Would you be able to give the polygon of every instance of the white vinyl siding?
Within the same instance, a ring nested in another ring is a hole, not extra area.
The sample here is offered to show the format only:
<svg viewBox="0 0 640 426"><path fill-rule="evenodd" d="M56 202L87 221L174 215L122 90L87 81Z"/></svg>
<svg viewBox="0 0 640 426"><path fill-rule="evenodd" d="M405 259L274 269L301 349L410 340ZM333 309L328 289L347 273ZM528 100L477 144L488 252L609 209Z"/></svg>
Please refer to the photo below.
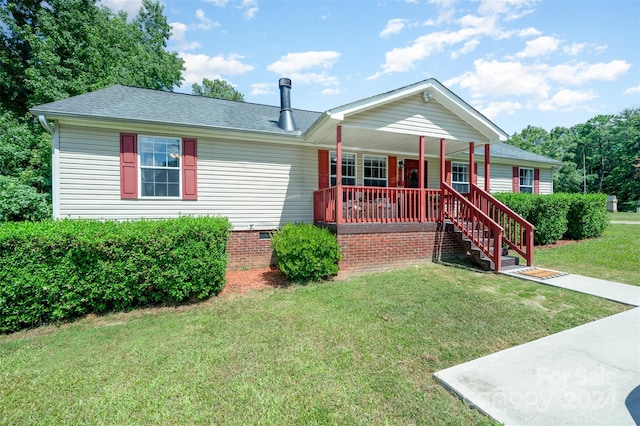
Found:
<svg viewBox="0 0 640 426"><path fill-rule="evenodd" d="M60 130L60 209L58 217L109 219L150 218L176 217L180 215L207 215L228 217L236 230L259 229L273 229L286 222L313 222L313 192L317 187L317 149L296 146L264 143L217 140L198 137L198 201L185 201L177 199L154 199L122 200L120 194L119 131L63 126ZM166 136L165 132L160 132L158 136ZM122 131L134 132L125 127Z"/></svg>
<svg viewBox="0 0 640 426"><path fill-rule="evenodd" d="M490 193L509 192L513 192L513 165L509 165L492 163L490 167ZM552 169L546 168L540 168L539 191L540 194L549 194L553 193ZM478 164L479 172L484 170L484 165L482 163ZM479 186L484 189L484 179L482 179L482 184L479 178Z"/></svg>
<svg viewBox="0 0 640 426"><path fill-rule="evenodd" d="M487 138L447 109L435 101L425 103L420 93L415 96L397 101L391 104L386 104L365 112L360 113L349 119L349 124L361 128L386 131L398 131L419 136L423 136L463 141L485 141Z"/></svg>

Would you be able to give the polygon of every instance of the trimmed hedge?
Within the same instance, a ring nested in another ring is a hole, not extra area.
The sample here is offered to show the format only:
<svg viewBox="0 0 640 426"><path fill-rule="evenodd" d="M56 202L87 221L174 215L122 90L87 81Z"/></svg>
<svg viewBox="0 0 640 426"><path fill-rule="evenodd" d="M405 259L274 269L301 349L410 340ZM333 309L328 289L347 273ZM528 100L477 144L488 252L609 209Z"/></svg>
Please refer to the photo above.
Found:
<svg viewBox="0 0 640 426"><path fill-rule="evenodd" d="M607 194L567 194L569 205L567 218L568 222L567 231L564 236L564 238L578 240L598 237L603 235L605 229L609 223L609 217L606 208Z"/></svg>
<svg viewBox="0 0 640 426"><path fill-rule="evenodd" d="M224 286L227 260L226 251L230 225L226 218L182 217L177 219L118 222L114 221L72 220L8 223L0 226L0 332L7 332L76 318L86 314L126 310L151 304L173 304L206 298L220 292Z"/></svg>
<svg viewBox="0 0 640 426"><path fill-rule="evenodd" d="M338 263L342 257L336 236L325 228L320 228L310 224L289 224L283 226L273 234L271 244L279 269L290 281L303 283L320 280L337 274L339 270Z"/></svg>
<svg viewBox="0 0 640 426"><path fill-rule="evenodd" d="M602 235L608 223L608 218L606 210L606 194L569 194L561 193L546 195L537 195L522 193L501 193L494 196L535 226L534 241L536 245L544 245L553 243L562 238L577 239L594 238Z"/></svg>

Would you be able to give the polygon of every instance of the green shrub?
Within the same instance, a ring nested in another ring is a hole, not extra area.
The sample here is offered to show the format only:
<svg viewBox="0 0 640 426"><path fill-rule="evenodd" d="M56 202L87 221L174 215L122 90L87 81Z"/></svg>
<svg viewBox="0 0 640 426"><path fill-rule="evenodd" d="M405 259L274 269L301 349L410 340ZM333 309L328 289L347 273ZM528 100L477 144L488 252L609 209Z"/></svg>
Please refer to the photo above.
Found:
<svg viewBox="0 0 640 426"><path fill-rule="evenodd" d="M639 207L640 209L640 200L636 200L634 201L629 201L623 202L618 204L617 209L618 211L623 212L636 212Z"/></svg>
<svg viewBox="0 0 640 426"><path fill-rule="evenodd" d="M51 206L49 203L47 194L39 193L34 187L21 182L18 178L5 176L0 176L0 222L29 220L36 221L51 217Z"/></svg>
<svg viewBox="0 0 640 426"><path fill-rule="evenodd" d="M535 226L534 237L534 243L537 245L544 245L554 243L562 238L567 229L567 214L569 206L568 200L565 194L551 194L549 195L536 195L533 199L533 205L526 219Z"/></svg>
<svg viewBox="0 0 640 426"><path fill-rule="evenodd" d="M532 209L534 204L534 200L537 196L532 194L526 193L499 193L494 195L496 199L497 199L507 206L516 213L526 219Z"/></svg>
<svg viewBox="0 0 640 426"><path fill-rule="evenodd" d="M336 236L330 233L328 229L316 227L310 224L286 224L273 235L271 244L279 269L290 281L303 283L323 279L338 273L339 268L338 263L341 258L341 253Z"/></svg>
<svg viewBox="0 0 640 426"><path fill-rule="evenodd" d="M553 243L562 238L577 239L593 238L602 235L608 223L608 216L606 210L606 194L569 194L559 193L547 195L538 195L522 193L499 193L495 197L535 226L534 240L536 245L544 245Z"/></svg>
<svg viewBox="0 0 640 426"><path fill-rule="evenodd" d="M598 237L603 234L609 220L606 208L607 197L606 194L567 194L569 205L567 218L568 222L567 231L563 237L570 239L579 240Z"/></svg>
<svg viewBox="0 0 640 426"><path fill-rule="evenodd" d="M202 218L182 217L177 219L154 221L147 220L123 222L107 221L75 220L11 223L0 225L0 332L6 332L74 318L90 313L101 313L114 310L126 310L150 304L173 304L205 298L221 291L224 286L227 260L226 249L230 226L226 218Z"/></svg>

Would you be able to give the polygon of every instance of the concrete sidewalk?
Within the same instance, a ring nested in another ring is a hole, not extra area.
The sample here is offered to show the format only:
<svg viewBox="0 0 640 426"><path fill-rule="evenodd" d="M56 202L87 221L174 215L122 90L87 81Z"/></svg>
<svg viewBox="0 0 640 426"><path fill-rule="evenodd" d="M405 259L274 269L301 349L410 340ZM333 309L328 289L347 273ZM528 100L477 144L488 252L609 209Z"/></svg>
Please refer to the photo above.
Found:
<svg viewBox="0 0 640 426"><path fill-rule="evenodd" d="M467 402L494 419L507 425L640 425L640 307L630 310L528 343L502 351L435 373L437 379ZM640 287L608 282L570 274L544 280L515 275L519 268L505 273L521 278L595 295L635 306L640 305Z"/></svg>
<svg viewBox="0 0 640 426"><path fill-rule="evenodd" d="M614 282L572 274L566 274L555 278L541 279L520 274L519 272L531 268L525 267L517 267L502 271L503 274L526 280L539 282L539 283L571 290L596 296L621 303L633 306L640 306L640 287L631 285Z"/></svg>

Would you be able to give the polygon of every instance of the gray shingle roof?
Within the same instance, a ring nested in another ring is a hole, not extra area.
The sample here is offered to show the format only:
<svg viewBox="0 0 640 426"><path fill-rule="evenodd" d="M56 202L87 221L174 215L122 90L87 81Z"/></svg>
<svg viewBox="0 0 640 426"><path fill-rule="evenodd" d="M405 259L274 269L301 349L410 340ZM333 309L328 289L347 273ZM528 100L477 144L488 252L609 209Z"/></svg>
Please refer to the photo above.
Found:
<svg viewBox="0 0 640 426"><path fill-rule="evenodd" d="M293 134L280 129L277 125L280 113L280 107L267 105L225 100L178 93L137 88L119 85L115 85L100 90L37 106L31 109L32 114L59 117L63 116L100 119L130 120L140 122L169 124L228 130L253 131L277 134ZM559 165L561 162L502 143L491 145L490 155L494 157ZM304 133L323 113L311 111L292 109L298 131ZM479 147L476 151L477 155L483 155L483 148Z"/></svg>
<svg viewBox="0 0 640 426"><path fill-rule="evenodd" d="M102 119L117 119L156 123L263 132L282 134L290 133L279 128L277 124L281 107L243 102L231 101L178 93L115 85L104 89L37 106L30 110L35 115L44 115L67 116ZM293 109L294 120L299 131L304 132L322 113Z"/></svg>
<svg viewBox="0 0 640 426"><path fill-rule="evenodd" d="M499 144L494 144L490 146L490 156L493 157L504 158L519 161L525 161L543 163L556 165L560 165L563 163L548 157L533 153L505 143L501 143ZM475 150L476 155L484 155L483 147L480 147Z"/></svg>

